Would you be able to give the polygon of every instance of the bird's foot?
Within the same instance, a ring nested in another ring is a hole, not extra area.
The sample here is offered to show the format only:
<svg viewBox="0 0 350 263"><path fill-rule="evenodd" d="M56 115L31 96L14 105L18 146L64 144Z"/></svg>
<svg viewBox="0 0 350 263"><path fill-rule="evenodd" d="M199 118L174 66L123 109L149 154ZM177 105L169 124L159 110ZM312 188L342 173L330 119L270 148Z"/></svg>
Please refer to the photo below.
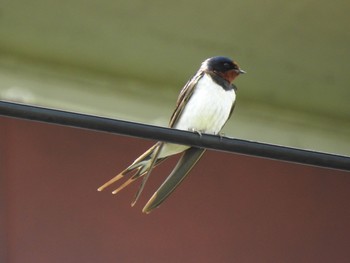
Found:
<svg viewBox="0 0 350 263"><path fill-rule="evenodd" d="M196 133L200 136L198 137L202 137L202 132L204 131L196 130L195 128L191 128L188 130L194 133Z"/></svg>
<svg viewBox="0 0 350 263"><path fill-rule="evenodd" d="M218 132L220 133L215 134L219 136L220 140L222 140L225 135L226 134L222 132Z"/></svg>

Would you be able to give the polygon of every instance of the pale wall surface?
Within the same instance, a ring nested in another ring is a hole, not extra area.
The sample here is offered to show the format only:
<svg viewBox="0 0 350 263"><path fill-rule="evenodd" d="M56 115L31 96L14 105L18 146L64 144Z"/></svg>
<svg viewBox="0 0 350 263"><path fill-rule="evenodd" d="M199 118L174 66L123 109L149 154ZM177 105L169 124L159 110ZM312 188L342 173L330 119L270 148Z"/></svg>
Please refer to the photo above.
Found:
<svg viewBox="0 0 350 263"><path fill-rule="evenodd" d="M165 125L172 111L179 90L196 70L203 59L215 55L227 55L235 58L248 73L238 79L239 92L236 110L226 129L226 134L235 137L331 152L350 154L350 91L348 87L350 80L348 72L350 61L349 1L304 1L283 2L275 0L269 1L139 1L35 1L4 0L0 8L0 99L8 99L150 123Z"/></svg>

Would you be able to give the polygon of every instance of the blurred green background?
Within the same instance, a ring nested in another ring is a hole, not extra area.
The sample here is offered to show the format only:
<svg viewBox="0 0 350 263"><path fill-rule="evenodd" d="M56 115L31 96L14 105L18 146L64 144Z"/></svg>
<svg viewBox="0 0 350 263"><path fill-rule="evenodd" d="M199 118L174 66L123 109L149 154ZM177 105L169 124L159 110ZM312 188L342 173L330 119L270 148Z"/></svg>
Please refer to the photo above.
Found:
<svg viewBox="0 0 350 263"><path fill-rule="evenodd" d="M159 125L166 125L174 107L179 91L205 58L217 55L233 57L248 74L241 76L236 83L239 88L236 110L224 130L226 136L350 155L350 75L348 71L350 63L350 2L343 0L254 1L250 0L238 1L113 1L107 0L97 1L3 0L0 5L0 99L15 101Z"/></svg>

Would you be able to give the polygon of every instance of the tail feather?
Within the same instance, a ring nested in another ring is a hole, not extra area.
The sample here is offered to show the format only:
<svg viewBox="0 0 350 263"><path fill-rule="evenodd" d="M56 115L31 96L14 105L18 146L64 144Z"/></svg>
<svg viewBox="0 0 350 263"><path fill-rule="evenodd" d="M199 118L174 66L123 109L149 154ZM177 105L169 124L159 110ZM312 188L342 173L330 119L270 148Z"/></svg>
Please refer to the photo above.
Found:
<svg viewBox="0 0 350 263"><path fill-rule="evenodd" d="M97 191L101 191L105 189L107 187L115 182L116 182L122 178L123 178L127 171L125 170L123 171L119 174L110 180L108 181L97 189Z"/></svg>
<svg viewBox="0 0 350 263"><path fill-rule="evenodd" d="M153 168L156 164L158 159L158 157L162 149L164 144L163 142L159 142L159 143L158 147L155 147L154 153L152 157L149 162L150 162L150 164L146 173L139 187L138 191L137 191L133 201L132 200L131 206L134 206L137 201L139 198L150 175Z"/></svg>
<svg viewBox="0 0 350 263"><path fill-rule="evenodd" d="M171 173L147 203L142 211L145 213L150 213L153 209L158 207L179 185L186 177L195 164L196 164L201 157L205 151L205 149L192 147L185 151L185 152Z"/></svg>
<svg viewBox="0 0 350 263"><path fill-rule="evenodd" d="M141 184L132 204L133 205L135 204L139 197L150 174L151 170L165 159L167 158L158 159L158 156L164 143L162 142L158 142L138 158L128 167L120 173L108 181L97 189L99 191L103 190L112 184L123 178L126 175L130 173L135 172L132 176L111 193L116 194L137 179L145 175L144 179Z"/></svg>
<svg viewBox="0 0 350 263"><path fill-rule="evenodd" d="M112 194L116 194L126 187L134 181L140 177L140 171L142 170L138 170L135 174L126 181L116 189L113 192L112 190Z"/></svg>

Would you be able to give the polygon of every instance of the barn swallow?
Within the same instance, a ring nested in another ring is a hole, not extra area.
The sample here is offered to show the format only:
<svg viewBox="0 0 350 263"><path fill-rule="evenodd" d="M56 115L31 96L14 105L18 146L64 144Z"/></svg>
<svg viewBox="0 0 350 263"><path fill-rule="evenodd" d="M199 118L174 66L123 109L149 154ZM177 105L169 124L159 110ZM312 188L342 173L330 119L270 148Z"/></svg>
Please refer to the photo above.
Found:
<svg viewBox="0 0 350 263"><path fill-rule="evenodd" d="M219 134L225 124L230 117L234 108L237 88L233 83L234 79L239 75L246 72L240 68L237 63L227 57L217 56L205 60L201 65L197 72L186 84L181 91L178 98L175 109L170 120L169 127L182 130L192 131L197 133ZM98 188L98 192L130 173L133 175L115 190L111 193L116 194L135 180L143 176L143 180L135 196L132 206L136 203L153 168L172 155L184 152L174 169L164 182L146 204L142 211L148 213L162 203L176 188L185 178L191 169L203 155L205 149L163 142L159 141L143 154L139 157L128 167L116 176Z"/></svg>

